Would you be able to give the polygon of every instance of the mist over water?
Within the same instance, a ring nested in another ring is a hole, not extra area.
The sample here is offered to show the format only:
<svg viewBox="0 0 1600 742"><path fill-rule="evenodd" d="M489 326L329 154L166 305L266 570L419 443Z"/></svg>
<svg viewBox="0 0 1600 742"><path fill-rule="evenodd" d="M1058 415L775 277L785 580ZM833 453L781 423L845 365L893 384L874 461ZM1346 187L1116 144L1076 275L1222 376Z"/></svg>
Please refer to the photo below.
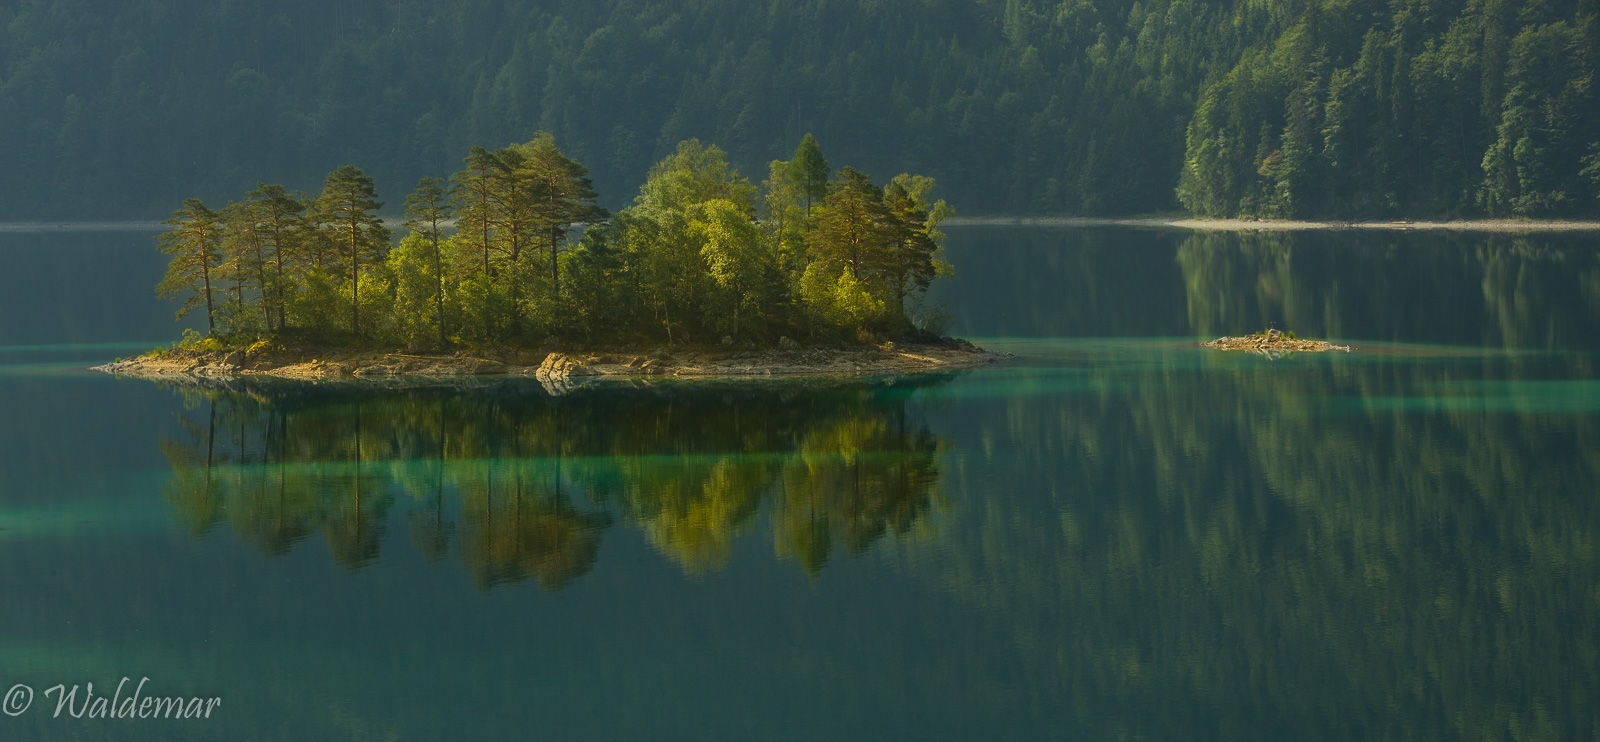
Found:
<svg viewBox="0 0 1600 742"><path fill-rule="evenodd" d="M42 697L27 715L0 718L0 738L51 739L113 731L116 739L443 738L1111 738L1158 739L1589 738L1600 723L1600 501L1600 254L1581 236L1257 234L965 227L948 230L956 277L936 291L954 333L1020 356L1012 363L931 379L585 386L555 398L532 380L401 385L244 383L173 387L82 372L83 366L175 338L180 330L150 288L164 266L149 234L0 234L0 251L17 269L0 276L0 685L115 684L148 675L160 693L225 698L213 719L187 722L51 719ZM1260 330L1268 324L1356 346L1356 352L1265 357L1199 349L1193 340Z"/></svg>

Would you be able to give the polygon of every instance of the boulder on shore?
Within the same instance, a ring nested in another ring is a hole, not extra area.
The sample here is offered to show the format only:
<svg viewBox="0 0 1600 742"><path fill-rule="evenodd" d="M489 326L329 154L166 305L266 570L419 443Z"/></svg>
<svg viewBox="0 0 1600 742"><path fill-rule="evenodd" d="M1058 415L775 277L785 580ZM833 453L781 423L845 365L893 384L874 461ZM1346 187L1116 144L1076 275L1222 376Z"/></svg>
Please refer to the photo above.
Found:
<svg viewBox="0 0 1600 742"><path fill-rule="evenodd" d="M596 372L589 368L580 361L562 353L550 353L536 371L535 376L541 381L563 380L573 376L585 376L596 375Z"/></svg>

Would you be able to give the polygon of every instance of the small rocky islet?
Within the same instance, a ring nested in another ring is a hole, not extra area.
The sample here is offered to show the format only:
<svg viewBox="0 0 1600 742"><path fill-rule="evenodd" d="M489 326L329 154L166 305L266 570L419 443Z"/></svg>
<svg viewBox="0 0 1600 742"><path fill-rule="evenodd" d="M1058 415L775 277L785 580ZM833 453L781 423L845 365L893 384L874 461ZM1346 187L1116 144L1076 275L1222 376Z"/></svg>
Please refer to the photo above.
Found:
<svg viewBox="0 0 1600 742"><path fill-rule="evenodd" d="M1347 353L1352 351L1349 345L1342 346L1319 340L1299 339L1276 329L1272 329L1265 332L1239 337L1222 337L1200 344L1205 347L1228 351L1240 350L1264 353L1341 351Z"/></svg>

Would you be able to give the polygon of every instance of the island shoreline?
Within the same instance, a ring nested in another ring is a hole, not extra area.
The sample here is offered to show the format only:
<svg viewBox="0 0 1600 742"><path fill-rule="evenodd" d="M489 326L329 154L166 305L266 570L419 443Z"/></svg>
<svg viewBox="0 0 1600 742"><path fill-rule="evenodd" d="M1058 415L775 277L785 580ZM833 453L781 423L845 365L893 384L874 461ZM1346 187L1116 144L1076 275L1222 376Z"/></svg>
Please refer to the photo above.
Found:
<svg viewBox="0 0 1600 742"><path fill-rule="evenodd" d="M863 346L802 346L795 342L787 347L662 347L647 351L632 349L537 350L506 348L435 354L357 348L306 348L253 353L243 350L174 348L94 366L90 370L138 378L231 378L264 377L303 381L504 376L535 378L546 383L565 383L584 377L665 377L697 379L911 375L977 367L1014 358L1013 354L986 350L961 339L946 338L936 343L887 343Z"/></svg>
<svg viewBox="0 0 1600 742"><path fill-rule="evenodd" d="M1600 231L1600 220L1446 219L1410 219L1349 221L1256 219L1242 218L1216 219L1192 216L1094 217L1060 216L997 215L991 216L952 217L944 223L951 227L1005 226L1071 228L1125 227L1213 232L1337 231L1343 230L1533 233ZM0 233L86 232L156 232L163 228L160 222L130 220L95 222L0 222ZM402 217L389 216L382 219L386 225L402 225ZM442 225L453 226L453 220Z"/></svg>

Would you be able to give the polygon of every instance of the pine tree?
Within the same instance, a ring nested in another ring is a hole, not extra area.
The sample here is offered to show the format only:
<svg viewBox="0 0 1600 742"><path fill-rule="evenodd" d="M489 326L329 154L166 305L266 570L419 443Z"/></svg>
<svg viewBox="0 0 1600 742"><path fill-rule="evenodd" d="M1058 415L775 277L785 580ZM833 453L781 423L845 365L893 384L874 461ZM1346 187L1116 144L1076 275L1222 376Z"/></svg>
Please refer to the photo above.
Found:
<svg viewBox="0 0 1600 742"><path fill-rule="evenodd" d="M451 217L450 205L444 186L445 181L439 178L424 177L419 180L416 190L406 198L405 204L407 220L405 224L408 228L428 239L431 246L437 313L438 340L442 348L446 343L446 327L444 317L444 302L443 275L440 242L440 224Z"/></svg>
<svg viewBox="0 0 1600 742"><path fill-rule="evenodd" d="M203 304L207 310L208 332L215 332L215 317L212 281L213 273L222 260L221 247L222 232L220 215L207 207L198 199L190 198L163 223L171 228L157 239L163 252L172 256L167 272L157 287L158 295L170 299L186 292L190 293L178 311L176 317L184 317Z"/></svg>
<svg viewBox="0 0 1600 742"><path fill-rule="evenodd" d="M336 234L338 243L348 251L352 298L352 332L359 335L359 301L360 267L364 261L381 262L387 254L390 236L381 219L372 213L383 206L377 199L373 179L354 166L345 165L328 174L323 192L317 201L317 212L321 221L326 223L331 234Z"/></svg>
<svg viewBox="0 0 1600 742"><path fill-rule="evenodd" d="M305 210L303 199L290 194L280 185L257 183L257 189L246 194L256 205L257 215L266 245L270 246L269 252L273 266L270 299L263 297L277 315L277 325L280 330L286 326L286 285L289 281L286 271L292 269L296 260L297 242L304 230L303 215Z"/></svg>
<svg viewBox="0 0 1600 742"><path fill-rule="evenodd" d="M452 177L452 195L457 222L458 239L463 249L474 249L481 260L481 280L477 290L483 294L479 299L483 309L483 331L486 337L492 333L492 282L490 272L490 263L492 246L491 231L494 224L497 193L495 178L502 169L501 164L494 154L481 147L473 146L464 160L467 166Z"/></svg>
<svg viewBox="0 0 1600 742"><path fill-rule="evenodd" d="M273 326L273 314L267 302L266 249L264 245L265 238L260 227L258 204L248 199L242 202L230 202L221 212L224 234L223 243L224 273L234 281L235 303L231 321L237 324L241 322L247 305L245 291L253 285L258 299L257 308L262 312L265 329L270 332ZM230 330L241 329L237 325Z"/></svg>
<svg viewBox="0 0 1600 742"><path fill-rule="evenodd" d="M868 176L848 166L839 171L837 178L828 187L827 195L815 218L815 227L808 241L813 260L840 267L849 272L856 282L869 281L884 264L885 227L889 218L884 206L883 192L871 183Z"/></svg>
<svg viewBox="0 0 1600 742"><path fill-rule="evenodd" d="M551 135L541 132L527 145L529 171L536 184L536 207L540 222L547 234L552 297L560 298L559 252L572 225L580 223L595 223L608 217L607 211L593 203L598 196L587 176L588 168L564 155L556 146Z"/></svg>
<svg viewBox="0 0 1600 742"><path fill-rule="evenodd" d="M908 290L923 292L938 274L935 259L939 246L929 234L927 226L928 212L916 202L903 184L897 180L889 185L884 191L884 208L886 212L885 233L888 250L885 262L885 275L889 291L890 305L895 323L904 321L905 298Z"/></svg>
<svg viewBox="0 0 1600 742"><path fill-rule="evenodd" d="M791 179L804 198L807 218L811 215L813 204L822 202L827 195L830 172L828 165L822 154L819 146L812 134L806 133L788 165Z"/></svg>

